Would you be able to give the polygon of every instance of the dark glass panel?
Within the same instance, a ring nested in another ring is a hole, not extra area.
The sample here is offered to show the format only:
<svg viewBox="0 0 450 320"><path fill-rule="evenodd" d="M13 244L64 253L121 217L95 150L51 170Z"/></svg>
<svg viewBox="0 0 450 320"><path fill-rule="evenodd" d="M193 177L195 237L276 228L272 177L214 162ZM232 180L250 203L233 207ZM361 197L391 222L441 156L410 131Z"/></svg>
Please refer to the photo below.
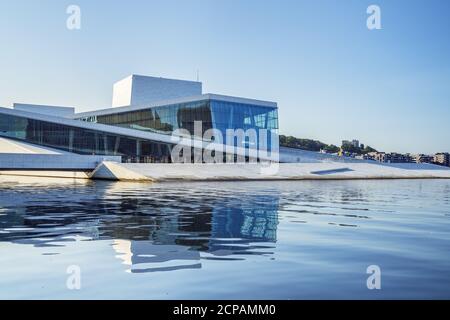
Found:
<svg viewBox="0 0 450 320"><path fill-rule="evenodd" d="M203 121L203 130L202 134L208 129L212 128L212 119L209 101L202 101L190 102L177 104L134 111L124 112L115 114L84 118L87 122L91 120L99 123L124 127L146 131L152 131L160 133L170 134L177 129L185 129L194 135L194 121Z"/></svg>
<svg viewBox="0 0 450 320"><path fill-rule="evenodd" d="M123 156L123 161L127 161L130 157L136 162L170 162L170 150L169 145L147 140L139 140L141 143L141 153L137 156L137 143L138 139L117 135L107 133L99 131L75 127L54 123L15 116L0 114L0 136L25 141L33 144L50 147L57 149L80 154L97 155L118 155Z"/></svg>

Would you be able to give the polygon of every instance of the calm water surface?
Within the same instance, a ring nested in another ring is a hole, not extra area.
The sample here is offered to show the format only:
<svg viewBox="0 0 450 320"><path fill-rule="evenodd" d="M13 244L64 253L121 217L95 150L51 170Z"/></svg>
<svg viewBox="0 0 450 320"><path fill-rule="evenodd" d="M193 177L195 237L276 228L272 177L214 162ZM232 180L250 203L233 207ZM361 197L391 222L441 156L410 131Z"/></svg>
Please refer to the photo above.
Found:
<svg viewBox="0 0 450 320"><path fill-rule="evenodd" d="M8 177L0 177L0 298L58 299L99 298L150 299L311 299L450 298L450 180L343 181L170 183L152 184L99 182ZM368 265L378 265L381 269L381 290L367 290ZM66 285L69 266L77 266L81 272L81 290L69 290Z"/></svg>

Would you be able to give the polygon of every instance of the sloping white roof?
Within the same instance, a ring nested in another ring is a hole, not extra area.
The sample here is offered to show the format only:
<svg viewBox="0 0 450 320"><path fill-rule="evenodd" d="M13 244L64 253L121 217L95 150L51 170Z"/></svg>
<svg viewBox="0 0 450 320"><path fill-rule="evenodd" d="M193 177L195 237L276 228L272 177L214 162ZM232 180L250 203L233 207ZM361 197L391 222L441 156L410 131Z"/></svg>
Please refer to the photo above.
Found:
<svg viewBox="0 0 450 320"><path fill-rule="evenodd" d="M183 103L207 100L215 100L220 101L255 105L264 107L268 107L277 108L277 103L274 102L245 98L229 96L214 94L204 94L202 95L192 96L155 102L143 105L136 105L103 109L80 113L77 113L71 117L77 119L86 117L104 115L134 111L151 108Z"/></svg>
<svg viewBox="0 0 450 320"><path fill-rule="evenodd" d="M11 154L53 154L55 155L70 154L70 153L59 150L46 147L38 146L27 143L5 138L0 136L0 154L6 153Z"/></svg>

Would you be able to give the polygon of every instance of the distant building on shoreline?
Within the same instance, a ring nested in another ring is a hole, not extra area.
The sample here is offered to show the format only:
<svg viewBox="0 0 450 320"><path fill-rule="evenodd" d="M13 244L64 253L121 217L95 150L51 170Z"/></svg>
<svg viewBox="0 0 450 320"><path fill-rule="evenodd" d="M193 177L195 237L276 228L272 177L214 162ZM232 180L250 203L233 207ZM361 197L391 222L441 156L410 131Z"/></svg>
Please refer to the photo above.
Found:
<svg viewBox="0 0 450 320"><path fill-rule="evenodd" d="M433 162L436 164L446 166L450 166L450 154L448 153L436 153L433 158Z"/></svg>
<svg viewBox="0 0 450 320"><path fill-rule="evenodd" d="M342 146L346 145L350 145L356 148L360 148L360 144L359 140L353 139L352 141L346 140L342 140Z"/></svg>
<svg viewBox="0 0 450 320"><path fill-rule="evenodd" d="M434 157L430 155L422 154L417 154L413 156L413 161L416 163L433 163L434 161Z"/></svg>
<svg viewBox="0 0 450 320"><path fill-rule="evenodd" d="M369 152L369 153L357 156L356 158L364 160L373 160L378 162L387 163L415 163L422 164L426 163L439 165L444 166L450 166L450 153L438 153L434 155L418 154L413 155L409 154L392 153L378 152Z"/></svg>
<svg viewBox="0 0 450 320"><path fill-rule="evenodd" d="M379 152L371 152L367 154L367 159L369 160L373 160L384 163L409 163L413 162L410 154L391 153Z"/></svg>

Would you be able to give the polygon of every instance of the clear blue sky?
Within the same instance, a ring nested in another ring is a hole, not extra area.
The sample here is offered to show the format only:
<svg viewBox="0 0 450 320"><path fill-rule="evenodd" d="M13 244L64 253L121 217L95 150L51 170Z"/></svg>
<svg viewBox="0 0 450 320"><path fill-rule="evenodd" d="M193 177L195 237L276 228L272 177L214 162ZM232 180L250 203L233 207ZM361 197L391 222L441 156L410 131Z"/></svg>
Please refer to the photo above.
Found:
<svg viewBox="0 0 450 320"><path fill-rule="evenodd" d="M79 112L111 105L112 83L132 73L195 80L198 68L204 91L276 101L279 105L281 133L339 144L341 140L356 138L383 151L426 152L450 151L450 0L415 1L409 0L370 1L360 0L283 1L277 0L198 0L130 1L80 0L67 1L47 0L0 0L0 106L9 106L14 102L21 102L76 106ZM66 7L71 4L80 5L82 12L82 30L70 32L66 27ZM366 26L366 9L371 3L381 6L382 30L369 31Z"/></svg>

